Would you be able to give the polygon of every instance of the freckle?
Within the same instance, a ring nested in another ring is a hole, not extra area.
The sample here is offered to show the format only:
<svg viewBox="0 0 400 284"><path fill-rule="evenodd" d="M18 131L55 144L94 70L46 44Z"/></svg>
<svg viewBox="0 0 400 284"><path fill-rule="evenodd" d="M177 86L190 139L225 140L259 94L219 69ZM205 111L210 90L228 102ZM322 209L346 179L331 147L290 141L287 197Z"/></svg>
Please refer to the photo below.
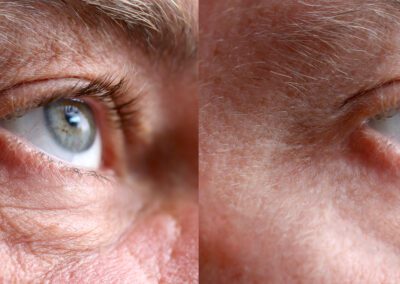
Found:
<svg viewBox="0 0 400 284"><path fill-rule="evenodd" d="M216 46L213 51L213 55L215 56L219 56L221 53L219 46Z"/></svg>

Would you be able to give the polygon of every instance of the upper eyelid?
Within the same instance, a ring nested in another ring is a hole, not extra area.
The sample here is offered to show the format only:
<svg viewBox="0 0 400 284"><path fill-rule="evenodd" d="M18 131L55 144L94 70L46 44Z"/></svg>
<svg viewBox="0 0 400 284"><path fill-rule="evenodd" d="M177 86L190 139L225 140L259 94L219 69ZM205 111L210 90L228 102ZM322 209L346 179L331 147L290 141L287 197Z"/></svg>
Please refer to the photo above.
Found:
<svg viewBox="0 0 400 284"><path fill-rule="evenodd" d="M400 84L400 76L398 79L397 77L392 79L384 81L381 81L372 86L369 86L361 88L360 90L353 94L347 97L341 104L339 108L341 108L339 109L345 108L352 104L356 101L361 97L370 94L374 92L378 92L378 91L387 87L389 87L395 84Z"/></svg>
<svg viewBox="0 0 400 284"><path fill-rule="evenodd" d="M111 111L115 111L118 112L119 104L115 99L116 94L121 97L124 95L125 84L123 78L116 83L113 80L104 78L89 81L85 79L71 78L63 78L61 79L54 79L38 80L20 83L4 89L0 91L0 96L8 97L7 95L16 91L16 93L26 91L28 92L34 88L40 86L44 89L38 92L44 92L46 96L37 96L33 98L29 98L26 96L13 96L0 105L0 111L2 106L8 108L8 111L16 111L15 107L22 104L22 110L27 111L33 108L42 106L50 103L58 99L65 98L96 97L107 104ZM50 87L45 85L51 83ZM132 103L136 99L132 99ZM118 119L117 123L121 123Z"/></svg>
<svg viewBox="0 0 400 284"><path fill-rule="evenodd" d="M335 123L342 129L346 129L350 135L350 133L364 124L370 119L381 113L400 106L400 79L396 78L378 84L373 87L363 90L350 97L346 101L346 103L341 106L339 110L339 114Z"/></svg>

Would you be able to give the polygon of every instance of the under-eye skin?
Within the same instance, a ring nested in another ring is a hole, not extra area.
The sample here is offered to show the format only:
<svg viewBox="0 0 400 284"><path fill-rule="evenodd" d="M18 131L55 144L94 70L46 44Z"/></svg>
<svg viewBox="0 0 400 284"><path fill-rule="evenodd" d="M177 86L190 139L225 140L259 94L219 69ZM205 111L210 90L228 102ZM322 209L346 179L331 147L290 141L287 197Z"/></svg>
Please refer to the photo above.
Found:
<svg viewBox="0 0 400 284"><path fill-rule="evenodd" d="M0 107L0 127L29 143L38 150L55 159L61 160L68 166L95 170L108 167L119 162L111 160L119 155L111 153L117 145L110 146L108 136L118 137L112 134L118 132L123 137L124 127L138 124L131 121L137 118L130 114L136 112L135 99L124 99L122 80L116 84L103 80L92 82L76 79L56 79L49 91L41 87L42 82L32 82L32 95L29 95L29 82L23 85L24 90L23 94L18 94L18 86L10 88L3 92L3 101ZM39 86L42 94L35 94L35 88ZM61 82L59 89L56 85ZM129 114L129 118L123 116ZM128 118L130 121L123 121Z"/></svg>

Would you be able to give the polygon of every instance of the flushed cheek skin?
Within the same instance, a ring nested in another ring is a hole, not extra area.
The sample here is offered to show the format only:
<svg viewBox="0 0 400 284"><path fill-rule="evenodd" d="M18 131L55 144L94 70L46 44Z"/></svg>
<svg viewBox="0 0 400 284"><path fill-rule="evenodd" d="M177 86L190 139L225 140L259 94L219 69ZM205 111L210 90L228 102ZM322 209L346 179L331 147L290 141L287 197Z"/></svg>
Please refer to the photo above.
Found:
<svg viewBox="0 0 400 284"><path fill-rule="evenodd" d="M201 212L208 212L206 216L201 217L201 240L200 245L201 279L209 283L263 283L267 280L272 283L384 283L399 279L398 266L400 262L398 255L399 242L398 235L399 229L397 220L399 199L398 182L371 169L356 155L336 151L305 163L292 163L288 157L293 157L294 153L271 153L261 145L255 145L251 151L239 151L232 155L218 154L217 158L224 163L214 161L216 155L203 155L201 171ZM258 160L260 156L276 157L276 164L269 165ZM224 173L224 180L217 178ZM285 158L279 159L280 154Z"/></svg>

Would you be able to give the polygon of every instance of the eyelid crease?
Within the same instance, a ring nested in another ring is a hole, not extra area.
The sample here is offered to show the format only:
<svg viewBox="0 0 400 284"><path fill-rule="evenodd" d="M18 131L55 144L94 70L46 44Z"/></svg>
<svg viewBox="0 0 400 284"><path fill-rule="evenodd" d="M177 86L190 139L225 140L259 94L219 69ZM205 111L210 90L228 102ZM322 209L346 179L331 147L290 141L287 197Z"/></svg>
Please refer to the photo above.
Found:
<svg viewBox="0 0 400 284"><path fill-rule="evenodd" d="M388 87L392 85L400 83L400 77L392 79L386 81L382 81L372 86L365 87L361 89L355 93L346 98L339 107L341 109L346 107L351 104L356 100L361 97L367 94L378 90L382 88Z"/></svg>
<svg viewBox="0 0 400 284"><path fill-rule="evenodd" d="M341 140L344 140L355 131L367 123L371 119L372 119L378 115L390 110L400 107L400 78L395 78L378 84L371 88L366 88L347 99L341 107L335 120L335 129L343 133Z"/></svg>

